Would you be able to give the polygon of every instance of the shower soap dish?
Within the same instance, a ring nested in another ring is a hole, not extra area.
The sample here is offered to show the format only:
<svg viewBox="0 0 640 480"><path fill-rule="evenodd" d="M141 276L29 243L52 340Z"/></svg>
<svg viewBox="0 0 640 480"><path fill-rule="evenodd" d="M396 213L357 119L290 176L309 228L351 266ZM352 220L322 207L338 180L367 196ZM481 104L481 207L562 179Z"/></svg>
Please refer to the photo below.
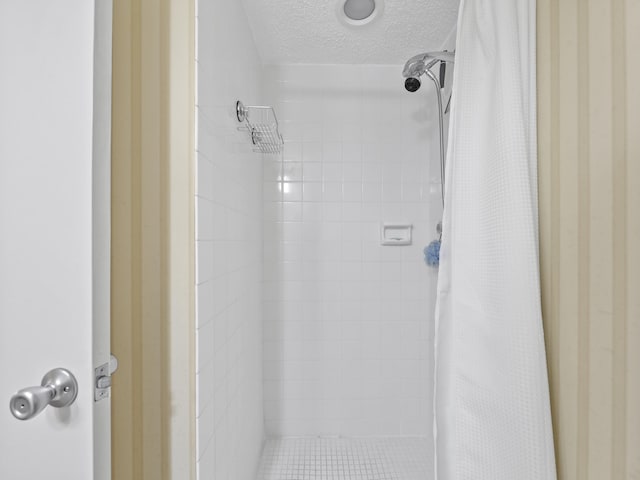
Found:
<svg viewBox="0 0 640 480"><path fill-rule="evenodd" d="M273 107L267 106L246 106L240 101L236 101L236 115L239 122L245 124L237 129L248 132L253 143L255 152L269 153L273 154L282 152L284 142L282 136L279 131L279 127L276 115Z"/></svg>
<svg viewBox="0 0 640 480"><path fill-rule="evenodd" d="M386 246L397 245L395 246L412 245L412 224L389 224L385 223L381 225L380 231L381 237L380 241L381 245Z"/></svg>

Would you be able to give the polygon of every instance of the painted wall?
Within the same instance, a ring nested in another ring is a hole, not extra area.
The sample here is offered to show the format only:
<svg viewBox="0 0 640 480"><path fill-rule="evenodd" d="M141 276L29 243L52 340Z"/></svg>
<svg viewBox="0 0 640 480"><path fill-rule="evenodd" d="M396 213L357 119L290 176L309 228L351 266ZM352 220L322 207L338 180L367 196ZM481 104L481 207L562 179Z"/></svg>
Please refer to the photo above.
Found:
<svg viewBox="0 0 640 480"><path fill-rule="evenodd" d="M235 102L239 99L248 104L260 104L262 100L262 69L241 2L214 2L198 1L197 24L197 148L196 221L197 417L197 457L198 478L253 480L263 442L262 371L262 235L261 226L262 204L262 155L254 152L248 134L237 131L238 123L235 117Z"/></svg>
<svg viewBox="0 0 640 480"><path fill-rule="evenodd" d="M265 157L264 182L264 338L265 421L268 435L370 435L431 434L433 319L436 272L424 264L422 249L436 237L435 228L441 213L438 156L436 102L433 85L428 83L416 95L404 91L400 66L266 66L267 101L275 106L286 142L283 155ZM380 223L410 223L414 225L412 246L380 246Z"/></svg>
<svg viewBox="0 0 640 480"><path fill-rule="evenodd" d="M636 49L640 43L640 3L634 0L552 1L538 0L538 62L541 254L543 307L546 329L559 480L640 479L640 294L640 90L640 57Z"/></svg>

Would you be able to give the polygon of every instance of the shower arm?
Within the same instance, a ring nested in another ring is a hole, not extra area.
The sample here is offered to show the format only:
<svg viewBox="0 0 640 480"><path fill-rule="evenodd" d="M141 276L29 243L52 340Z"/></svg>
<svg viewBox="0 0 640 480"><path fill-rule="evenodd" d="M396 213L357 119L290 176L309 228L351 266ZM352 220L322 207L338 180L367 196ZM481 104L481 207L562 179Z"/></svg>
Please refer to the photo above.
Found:
<svg viewBox="0 0 640 480"><path fill-rule="evenodd" d="M455 52L450 52L444 51L442 52L430 52L414 56L407 61L403 69L403 75L405 78L413 76L418 76L425 72L423 70L428 70L438 62L449 63L455 63ZM421 64L422 64L422 68L415 70L415 66ZM425 63L428 59L429 63Z"/></svg>

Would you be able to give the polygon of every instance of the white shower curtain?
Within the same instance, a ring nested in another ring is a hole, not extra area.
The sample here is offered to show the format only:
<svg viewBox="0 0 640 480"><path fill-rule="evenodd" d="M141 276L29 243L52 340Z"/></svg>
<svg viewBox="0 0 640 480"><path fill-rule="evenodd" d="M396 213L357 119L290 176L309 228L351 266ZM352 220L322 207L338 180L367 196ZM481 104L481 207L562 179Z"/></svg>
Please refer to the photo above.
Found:
<svg viewBox="0 0 640 480"><path fill-rule="evenodd" d="M460 7L447 164L446 197L437 302L435 423L437 480L550 480L556 478L545 353L541 315L538 256L535 48L535 0L462 0Z"/></svg>

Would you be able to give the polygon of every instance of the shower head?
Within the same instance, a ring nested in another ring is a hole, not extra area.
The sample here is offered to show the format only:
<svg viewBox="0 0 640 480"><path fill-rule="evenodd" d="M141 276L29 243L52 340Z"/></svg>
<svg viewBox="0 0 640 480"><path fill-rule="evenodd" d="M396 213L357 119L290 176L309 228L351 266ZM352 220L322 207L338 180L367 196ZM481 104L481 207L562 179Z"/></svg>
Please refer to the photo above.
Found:
<svg viewBox="0 0 640 480"><path fill-rule="evenodd" d="M420 88L421 84L420 76L427 72L439 60L432 60L428 63L426 63L426 59L423 54L418 56L414 57L407 62L403 71L403 76L406 78L405 83L405 89L410 92L415 92Z"/></svg>
<svg viewBox="0 0 640 480"><path fill-rule="evenodd" d="M407 77L405 81L405 89L410 92L414 92L416 91L420 88L421 84L421 80L417 77Z"/></svg>
<svg viewBox="0 0 640 480"><path fill-rule="evenodd" d="M420 76L429 68L425 62L424 55L420 55L411 58L405 65L403 72L403 76L405 77L405 89L409 92L415 92L420 88L421 84Z"/></svg>

